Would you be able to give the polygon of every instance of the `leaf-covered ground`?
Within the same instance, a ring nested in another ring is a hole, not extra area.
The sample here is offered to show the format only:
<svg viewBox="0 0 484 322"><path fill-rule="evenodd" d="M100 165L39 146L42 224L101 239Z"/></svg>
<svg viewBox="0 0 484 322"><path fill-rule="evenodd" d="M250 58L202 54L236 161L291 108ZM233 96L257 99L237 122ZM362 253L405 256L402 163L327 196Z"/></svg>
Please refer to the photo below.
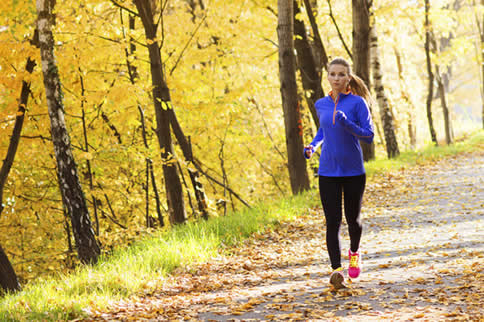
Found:
<svg viewBox="0 0 484 322"><path fill-rule="evenodd" d="M223 255L205 264L185 269L166 280L152 282L160 284L156 292L140 295L127 301L114 303L109 312L91 312L91 320L203 320L207 321L234 320L385 320L483 320L484 276L484 152L461 155L431 164L397 171L383 177L373 177L367 184L363 214L364 232L362 243L364 269L360 278L349 283L347 289L332 291L328 285L329 267L325 245L324 220L321 208L309 209L294 222L282 224L276 231L258 234L233 250L231 256ZM341 229L343 253L347 252L349 242L345 223Z"/></svg>

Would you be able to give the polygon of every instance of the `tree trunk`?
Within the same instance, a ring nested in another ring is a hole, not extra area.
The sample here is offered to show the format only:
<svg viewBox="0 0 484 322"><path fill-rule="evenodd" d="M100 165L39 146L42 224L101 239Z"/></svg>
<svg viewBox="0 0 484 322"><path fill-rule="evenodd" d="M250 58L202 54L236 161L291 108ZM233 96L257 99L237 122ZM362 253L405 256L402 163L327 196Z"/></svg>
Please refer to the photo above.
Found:
<svg viewBox="0 0 484 322"><path fill-rule="evenodd" d="M207 199L203 185L200 180L200 173L196 168L194 169L190 167L194 164L193 152L191 142L186 138L180 125L173 109L168 112L170 112L170 122L171 126L184 155L185 159L189 163L188 170L189 174L192 184L197 202L198 210L202 218L207 219L209 218L208 210Z"/></svg>
<svg viewBox="0 0 484 322"><path fill-rule="evenodd" d="M389 106L388 99L386 96L383 81L383 76L381 68L378 45L378 39L375 24L371 29L371 53L374 87L376 93L378 104L380 108L380 113L386 145L387 154L388 158L394 158L400 154L397 139L395 133L395 129L393 117Z"/></svg>
<svg viewBox="0 0 484 322"><path fill-rule="evenodd" d="M429 18L430 5L429 0L425 0L425 24L424 26L426 31L425 34L425 45L426 61L428 76L428 92L426 104L427 117L429 126L429 129L432 141L436 145L438 145L436 133L434 128L432 112L432 105L434 82L434 75L432 71L431 52L431 28Z"/></svg>
<svg viewBox="0 0 484 322"><path fill-rule="evenodd" d="M317 10L312 8L317 8L317 1L304 0L304 3L313 34L312 49L313 47L313 54L316 64L318 74L322 79L322 68L327 69L329 60L326 51L322 42L319 30L316 19Z"/></svg>
<svg viewBox="0 0 484 322"><path fill-rule="evenodd" d="M4 292L13 292L20 291L21 288L14 270L6 254L0 244L0 296Z"/></svg>
<svg viewBox="0 0 484 322"><path fill-rule="evenodd" d="M281 93L286 135L286 142L288 157L288 166L292 192L296 194L309 189L309 179L306 167L306 161L302 152L303 148L302 127L300 115L300 107L298 106L297 87L295 73L294 38L293 9L293 0L278 0L278 23L277 30L279 46L279 68L281 88Z"/></svg>
<svg viewBox="0 0 484 322"><path fill-rule="evenodd" d="M354 73L364 81L368 88L370 88L370 52L369 47L370 25L370 10L371 2L368 0L352 0L353 38L353 47L352 51L353 55L353 65ZM375 158L375 148L374 143L369 144L360 140L363 153L363 157L365 161L371 160ZM370 113L372 112L372 108L370 104Z"/></svg>
<svg viewBox="0 0 484 322"><path fill-rule="evenodd" d="M447 145L451 144L453 140L453 137L451 129L451 124L449 106L448 108L445 92L445 86L442 78L440 73L439 66L436 66L436 77L438 88L438 93L440 97L441 101L441 103L444 119L444 123L446 142Z"/></svg>
<svg viewBox="0 0 484 322"><path fill-rule="evenodd" d="M294 43L297 55L297 64L301 74L302 82L304 93L304 97L310 110L314 122L317 128L319 128L319 119L314 105L317 99L321 98L323 95L323 90L321 84L321 75L318 71L318 67L309 42L306 31L306 27L303 21L296 18L301 13L298 2L294 0L293 4L294 8L294 27L295 39Z"/></svg>
<svg viewBox="0 0 484 322"><path fill-rule="evenodd" d="M22 81L22 85L18 108L13 131L7 151L7 155L4 158L0 172L0 217L4 209L3 202L3 193L7 178L13 164L19 143L25 115L25 111L30 93L30 82ZM17 276L6 254L0 244L0 287L5 291L9 291L11 292L20 290L20 286L18 282ZM26 64L26 71L31 74L36 64L34 60L29 57Z"/></svg>
<svg viewBox="0 0 484 322"><path fill-rule="evenodd" d="M153 13L149 0L134 0L143 24L145 32L149 54L153 89L152 92L156 116L157 126L156 132L158 137L161 153L169 213L170 222L173 224L184 223L186 220L186 214L183 196L182 186L173 150L170 126L170 116L169 112L172 108L170 94L164 76L159 44L156 39L157 27L153 20Z"/></svg>
<svg viewBox="0 0 484 322"><path fill-rule="evenodd" d="M396 46L394 46L394 50L396 58L398 72L400 85L401 89L401 94L403 98L409 105L409 110L407 111L408 121L408 132L410 143L411 148L415 150L416 144L416 129L414 121L415 111L415 107L411 100L403 74L403 69L401 60L401 56Z"/></svg>
<svg viewBox="0 0 484 322"><path fill-rule="evenodd" d="M477 22L479 30L480 38L481 60L481 98L482 110L481 114L482 122L482 127L484 130L484 12L481 21L477 20ZM484 6L484 0L481 0L481 6Z"/></svg>
<svg viewBox="0 0 484 322"><path fill-rule="evenodd" d="M13 164L17 149L20 141L20 137L23 125L25 115L25 111L30 93L30 82L22 81L22 85L19 103L16 117L14 127L5 159L3 160L2 167L0 171L0 216L4 208L3 203L3 193L6 181L9 173ZM36 64L34 60L29 57L26 64L26 69L29 74L31 74Z"/></svg>
<svg viewBox="0 0 484 322"><path fill-rule="evenodd" d="M54 1L44 0L37 0L38 23L39 37L43 76L49 115L51 123L51 132L57 164L57 174L63 202L70 216L75 239L78 256L82 263L92 263L96 262L100 253L100 249L94 235L84 194L81 187L76 164L71 151L70 138L66 126L64 116L63 95L54 55L54 41L51 29L53 18Z"/></svg>

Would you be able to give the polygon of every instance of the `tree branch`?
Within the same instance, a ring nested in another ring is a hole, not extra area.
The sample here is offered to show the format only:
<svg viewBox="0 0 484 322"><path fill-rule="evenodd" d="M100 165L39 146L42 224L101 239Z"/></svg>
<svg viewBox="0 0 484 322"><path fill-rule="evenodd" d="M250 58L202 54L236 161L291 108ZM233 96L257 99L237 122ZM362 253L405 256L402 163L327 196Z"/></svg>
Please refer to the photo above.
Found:
<svg viewBox="0 0 484 322"><path fill-rule="evenodd" d="M329 15L335 26L339 37L348 55L352 60L353 58L352 54L347 45L342 35L338 25L336 21L332 11L331 0L327 0L329 7Z"/></svg>
<svg viewBox="0 0 484 322"><path fill-rule="evenodd" d="M134 15L139 17L139 13L136 12L118 3L114 0L110 0L112 4Z"/></svg>
<svg viewBox="0 0 484 322"><path fill-rule="evenodd" d="M178 65L178 64L183 56L184 53L193 39L196 34L204 21L207 17L206 13L203 18L193 32L190 38L182 50L174 65L170 71L170 76L171 76Z"/></svg>

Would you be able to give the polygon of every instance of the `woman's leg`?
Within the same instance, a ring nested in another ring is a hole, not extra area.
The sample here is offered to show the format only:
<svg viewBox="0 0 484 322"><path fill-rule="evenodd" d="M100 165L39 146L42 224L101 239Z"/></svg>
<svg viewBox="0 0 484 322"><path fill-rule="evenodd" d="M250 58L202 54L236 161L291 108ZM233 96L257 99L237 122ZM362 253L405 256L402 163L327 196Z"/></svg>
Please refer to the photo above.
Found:
<svg viewBox="0 0 484 322"><path fill-rule="evenodd" d="M326 236L327 248L331 263L332 268L335 269L341 267L341 253L339 235L340 227L342 219L342 189L341 178L327 177L319 176L319 185L320 195L326 220Z"/></svg>
<svg viewBox="0 0 484 322"><path fill-rule="evenodd" d="M362 200L366 181L366 176L364 173L363 175L351 177L346 177L343 185L344 197L344 204L346 221L347 221L350 238L350 248L352 252L357 252L359 248L362 231L362 225L360 219L360 213L362 204Z"/></svg>

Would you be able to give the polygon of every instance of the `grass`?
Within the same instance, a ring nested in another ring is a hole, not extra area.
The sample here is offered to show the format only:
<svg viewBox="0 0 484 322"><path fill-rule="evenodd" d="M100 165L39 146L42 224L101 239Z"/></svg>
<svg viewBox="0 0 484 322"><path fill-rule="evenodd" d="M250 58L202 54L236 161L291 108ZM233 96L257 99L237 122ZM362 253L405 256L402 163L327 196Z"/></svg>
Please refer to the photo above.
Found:
<svg viewBox="0 0 484 322"><path fill-rule="evenodd" d="M179 226L169 231L155 233L147 239L140 241L125 249L119 249L93 266L82 266L70 274L32 282L17 294L8 294L0 299L0 321L49 320L54 321L78 318L86 315L89 310L101 310L107 307L111 302L134 295L155 290L158 282L179 267L185 267L208 260L219 253L222 248L235 245L254 233L271 229L282 221L294 219L308 208L320 204L315 190L274 202L262 203L251 209L246 209L224 217L212 218L208 221L194 222ZM397 158L390 160L383 159L369 162L366 166L369 176L386 173L395 170L437 160L449 156L477 150L484 150L484 131L480 130L454 145L438 147L431 146L418 152L404 152Z"/></svg>
<svg viewBox="0 0 484 322"><path fill-rule="evenodd" d="M449 146L445 145L436 146L432 144L418 151L406 151L401 153L397 158L391 159L379 159L368 162L365 166L368 176L371 177L372 175L385 173L390 171L408 167L416 166L423 163L427 163L437 161L443 158L453 156L462 153L469 153L478 150L484 150L484 131L480 130L465 137L460 139L455 143Z"/></svg>
<svg viewBox="0 0 484 322"><path fill-rule="evenodd" d="M125 249L119 249L106 258L101 258L98 264L91 266L84 266L68 275L32 282L17 294L9 294L0 299L0 321L33 320L49 320L53 321L73 319L86 314L85 308L102 310L111 302L137 294L154 290L158 282L177 268L189 266L195 263L207 261L218 253L221 248L234 245L250 236L254 233L270 229L282 221L292 219L318 200L310 192L268 204L260 204L252 209L248 209L223 217L217 217L206 221L194 222L178 226L167 232L154 233L150 238L140 241Z"/></svg>

